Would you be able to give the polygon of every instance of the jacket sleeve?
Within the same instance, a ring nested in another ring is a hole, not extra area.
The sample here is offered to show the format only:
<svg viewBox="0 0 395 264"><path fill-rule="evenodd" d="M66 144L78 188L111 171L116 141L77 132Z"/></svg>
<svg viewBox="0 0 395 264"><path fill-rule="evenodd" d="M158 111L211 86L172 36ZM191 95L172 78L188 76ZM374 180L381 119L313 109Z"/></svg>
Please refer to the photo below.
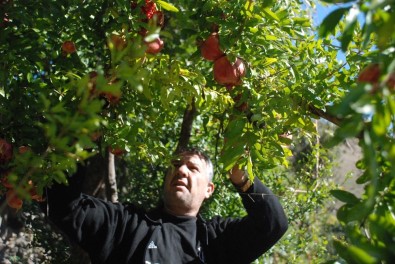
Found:
<svg viewBox="0 0 395 264"><path fill-rule="evenodd" d="M46 190L46 203L41 204L42 209L47 213L49 220L67 236L72 242L77 244L87 251L93 260L97 260L101 264L122 239L124 233L125 223L131 215L121 204L106 202L106 201L83 194L79 190L80 183L78 175L75 175L69 179L70 185L68 186L57 184Z"/></svg>
<svg viewBox="0 0 395 264"><path fill-rule="evenodd" d="M210 255L213 256L214 263L250 263L259 257L273 246L285 233L288 227L287 218L283 209L276 195L273 194L270 189L263 185L259 179L255 177L254 184L244 193L240 193L243 204L247 212L245 217L236 219L226 218L227 219L219 218L213 219L211 229L214 235L210 249Z"/></svg>

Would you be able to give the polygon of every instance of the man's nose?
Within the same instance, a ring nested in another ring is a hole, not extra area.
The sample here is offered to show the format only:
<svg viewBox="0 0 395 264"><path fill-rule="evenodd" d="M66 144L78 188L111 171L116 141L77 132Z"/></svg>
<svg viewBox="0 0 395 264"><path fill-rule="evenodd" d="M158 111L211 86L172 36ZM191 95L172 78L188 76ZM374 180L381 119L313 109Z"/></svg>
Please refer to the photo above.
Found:
<svg viewBox="0 0 395 264"><path fill-rule="evenodd" d="M188 169L186 165L184 164L183 164L179 166L177 170L179 177L187 177L188 175Z"/></svg>

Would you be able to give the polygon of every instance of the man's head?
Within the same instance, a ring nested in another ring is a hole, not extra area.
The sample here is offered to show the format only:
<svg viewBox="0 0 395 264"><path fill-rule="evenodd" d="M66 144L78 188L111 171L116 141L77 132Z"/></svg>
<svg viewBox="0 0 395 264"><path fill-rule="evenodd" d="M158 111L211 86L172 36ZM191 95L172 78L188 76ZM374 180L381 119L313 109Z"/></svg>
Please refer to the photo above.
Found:
<svg viewBox="0 0 395 264"><path fill-rule="evenodd" d="M187 215L196 216L203 201L211 196L214 190L214 184L212 183L213 175L213 165L211 161L203 152L194 149L180 152L172 161L172 165L167 174L165 179L164 190L164 205L166 210L170 213L176 215Z"/></svg>

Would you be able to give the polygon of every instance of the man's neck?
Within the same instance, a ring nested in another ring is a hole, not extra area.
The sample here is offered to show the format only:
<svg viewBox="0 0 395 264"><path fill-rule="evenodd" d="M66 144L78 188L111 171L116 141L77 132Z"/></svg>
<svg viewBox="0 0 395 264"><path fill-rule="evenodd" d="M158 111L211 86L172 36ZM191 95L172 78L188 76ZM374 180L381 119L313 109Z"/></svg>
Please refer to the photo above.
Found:
<svg viewBox="0 0 395 264"><path fill-rule="evenodd" d="M198 211L191 210L187 210L179 208L173 209L168 208L165 204L164 206L164 211L169 214L175 216L185 216L196 217L198 213Z"/></svg>

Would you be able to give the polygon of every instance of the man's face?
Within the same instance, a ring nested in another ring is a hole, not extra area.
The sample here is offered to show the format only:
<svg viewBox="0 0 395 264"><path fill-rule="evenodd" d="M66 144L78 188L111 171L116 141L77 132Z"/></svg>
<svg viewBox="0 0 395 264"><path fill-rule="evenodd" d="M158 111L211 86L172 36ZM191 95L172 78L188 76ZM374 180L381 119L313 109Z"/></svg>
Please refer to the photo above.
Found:
<svg viewBox="0 0 395 264"><path fill-rule="evenodd" d="M198 212L203 201L207 198L209 198L214 190L214 184L208 179L209 168L207 163L197 155L193 154L189 154L185 155L181 155L172 162L172 167L166 176L164 188L164 199L165 209L170 213L177 215L197 215Z"/></svg>

